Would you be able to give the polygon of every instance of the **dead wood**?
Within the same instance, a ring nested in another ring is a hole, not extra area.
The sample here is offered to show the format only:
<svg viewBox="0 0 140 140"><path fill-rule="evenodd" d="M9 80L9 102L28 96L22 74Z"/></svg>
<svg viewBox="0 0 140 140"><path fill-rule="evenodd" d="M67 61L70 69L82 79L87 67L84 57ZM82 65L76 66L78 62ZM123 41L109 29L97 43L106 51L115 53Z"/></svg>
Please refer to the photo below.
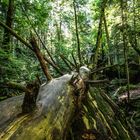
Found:
<svg viewBox="0 0 140 140"><path fill-rule="evenodd" d="M43 58L44 56L44 60L50 64L62 77L63 73L57 65L55 64L44 55Z"/></svg>
<svg viewBox="0 0 140 140"><path fill-rule="evenodd" d="M29 43L26 41L21 37L13 30L4 24L4 23L0 21L0 26L2 26L2 27L7 29L10 33L20 41L27 47L34 52L34 50L30 44L31 43ZM43 56L46 61L57 71L60 75L64 75L63 74L59 69L58 66L57 66L52 62L45 56Z"/></svg>
<svg viewBox="0 0 140 140"><path fill-rule="evenodd" d="M49 81L53 78L52 77L49 72L48 67L46 63L42 54L39 49L36 41L34 37L33 36L30 40L30 42L32 46L33 50L35 53L40 63L42 69L48 81Z"/></svg>
<svg viewBox="0 0 140 140"><path fill-rule="evenodd" d="M98 84L109 83L109 80L105 79L103 80L89 80L83 81L90 84Z"/></svg>
<svg viewBox="0 0 140 140"><path fill-rule="evenodd" d="M25 94L22 106L22 113L30 113L35 109L36 105L36 100L38 95L40 84L37 78L36 80L31 83L28 83L26 87L26 89L27 89L31 92L25 92Z"/></svg>
<svg viewBox="0 0 140 140"><path fill-rule="evenodd" d="M62 58L63 57L72 67L76 68L74 64L67 58L62 54L60 54Z"/></svg>
<svg viewBox="0 0 140 140"><path fill-rule="evenodd" d="M72 55L72 58L74 62L77 72L79 71L79 68L78 63L77 63L73 53L73 51L71 55Z"/></svg>
<svg viewBox="0 0 140 140"><path fill-rule="evenodd" d="M18 90L29 93L31 93L31 91L30 90L26 88L26 86L13 82L9 82L5 83L0 83L0 88L6 88Z"/></svg>
<svg viewBox="0 0 140 140"><path fill-rule="evenodd" d="M69 69L69 71L70 71L74 70L72 68L66 60L61 54L60 56L61 58L66 65Z"/></svg>
<svg viewBox="0 0 140 140"><path fill-rule="evenodd" d="M19 40L26 46L32 50L33 50L31 45L28 43L21 37L13 30L6 25L2 22L0 20L0 26L2 26L2 27L7 29L7 31L8 31L15 37Z"/></svg>

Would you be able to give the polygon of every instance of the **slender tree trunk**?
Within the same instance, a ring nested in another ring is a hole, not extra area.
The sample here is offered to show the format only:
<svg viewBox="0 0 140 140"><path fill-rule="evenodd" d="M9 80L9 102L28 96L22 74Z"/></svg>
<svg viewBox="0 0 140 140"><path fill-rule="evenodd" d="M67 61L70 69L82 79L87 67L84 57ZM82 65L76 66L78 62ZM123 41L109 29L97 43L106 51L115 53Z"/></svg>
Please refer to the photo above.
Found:
<svg viewBox="0 0 140 140"><path fill-rule="evenodd" d="M137 44L137 40L136 29L136 20L135 15L136 17L135 4L135 0L133 0L133 12L134 16L133 14L134 20L133 25L134 23L133 27L134 25L134 43L136 48L138 48Z"/></svg>
<svg viewBox="0 0 140 140"><path fill-rule="evenodd" d="M108 65L110 65L110 58L109 54L110 46L110 42L108 29L106 19L105 11L104 10L104 14L103 18L105 30L107 43L108 49Z"/></svg>
<svg viewBox="0 0 140 140"><path fill-rule="evenodd" d="M81 54L80 41L79 37L78 24L77 10L76 7L76 2L77 1L73 0L74 13L75 23L75 28L77 41L77 48L78 56L80 64L81 65L82 65Z"/></svg>
<svg viewBox="0 0 140 140"><path fill-rule="evenodd" d="M125 2L122 0L121 1L121 6L122 20L122 27L123 25L122 32L123 42L124 48L124 52L125 66L126 71L127 85L128 100L129 102L130 94L129 89L130 91L129 83L130 85L129 80L129 74L128 61L128 57L127 50L128 52L127 39L127 14L126 16L127 10L126 11L127 7L127 1Z"/></svg>
<svg viewBox="0 0 140 140"><path fill-rule="evenodd" d="M76 67L77 73L79 70L79 66L74 56L74 55L73 51L71 55L72 55L72 58Z"/></svg>
<svg viewBox="0 0 140 140"><path fill-rule="evenodd" d="M56 46L56 50L59 51L57 53L62 51L61 42L61 38L62 40L61 35L61 21L57 22L56 20L56 28L57 38L57 42L58 46Z"/></svg>
<svg viewBox="0 0 140 140"><path fill-rule="evenodd" d="M99 52L100 46L101 48L101 44L102 30L102 26L104 14L104 11L106 6L107 0L104 0L102 3L101 8L100 21L99 19L98 33L96 43L96 49L95 54L93 60L93 67L96 68L97 66ZM95 79L96 75L95 74L93 78Z"/></svg>
<svg viewBox="0 0 140 140"><path fill-rule="evenodd" d="M37 57L40 63L42 69L48 81L49 81L53 78L52 77L50 74L47 66L43 56L40 51L38 47L37 43L34 37L32 37L30 41L30 42Z"/></svg>
<svg viewBox="0 0 140 140"><path fill-rule="evenodd" d="M9 0L8 10L7 10L6 25L10 28L12 28L13 19L14 9L14 0ZM4 29L3 44L2 46L4 50L5 48L5 51L8 51L10 48L9 44L10 42L10 34L6 28Z"/></svg>
<svg viewBox="0 0 140 140"><path fill-rule="evenodd" d="M63 55L60 55L60 57L69 69L68 72L69 70L69 72L73 70L71 66L70 64L69 66L69 64L65 58L64 59Z"/></svg>

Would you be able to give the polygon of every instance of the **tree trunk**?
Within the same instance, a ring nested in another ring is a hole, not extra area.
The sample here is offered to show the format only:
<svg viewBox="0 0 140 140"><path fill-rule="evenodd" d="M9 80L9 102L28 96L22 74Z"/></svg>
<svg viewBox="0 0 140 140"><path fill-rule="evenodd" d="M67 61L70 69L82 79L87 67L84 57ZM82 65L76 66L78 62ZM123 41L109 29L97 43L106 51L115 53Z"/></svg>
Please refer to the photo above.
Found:
<svg viewBox="0 0 140 140"><path fill-rule="evenodd" d="M48 67L45 60L44 59L44 58L39 49L36 41L34 37L32 37L30 41L30 42L37 57L40 63L42 69L48 81L49 81L53 78L52 77L49 72Z"/></svg>
<svg viewBox="0 0 140 140"><path fill-rule="evenodd" d="M73 0L74 13L75 23L75 28L77 41L77 51L80 64L81 66L82 64L81 55L80 42L79 36L78 25L78 19L77 15L76 2L77 1Z"/></svg>
<svg viewBox="0 0 140 140"><path fill-rule="evenodd" d="M4 116L5 120L0 122L1 124L3 121L3 126L0 130L1 132L0 136L1 140L6 140L4 139L10 140L14 139L15 140L45 140L43 139L52 140L97 140L116 140L114 139L121 140L131 140L136 139L126 120L124 115L120 112L119 108L106 94L103 90L89 86L89 90L82 85L80 80L79 84L80 88L79 90L71 84L72 80L71 81L72 75L67 74L59 78L53 80L46 85L42 85L39 91L38 97L36 102L37 108L36 110L28 114L15 117L18 111L20 113L19 105L21 105L20 101L17 105L17 101L8 104L16 107L13 109L9 107L8 112L1 112L0 117ZM8 102L9 98L0 104L0 110L4 109L4 105ZM15 113L10 115L14 118L12 122L8 122L9 118L7 117L11 111ZM83 92L83 90L88 90L87 92Z"/></svg>
<svg viewBox="0 0 140 140"><path fill-rule="evenodd" d="M108 29L106 19L105 11L104 10L104 14L103 18L105 31L106 35L106 39L108 48L108 65L112 64L111 63L110 60L110 56L109 52L110 48L110 41Z"/></svg>
<svg viewBox="0 0 140 140"><path fill-rule="evenodd" d="M12 28L13 17L14 11L14 0L9 0L8 10L7 10L6 25L10 28ZM9 45L10 41L10 33L9 32L5 27L4 32L3 41L3 45L2 46L4 50L5 48L5 51L9 51L10 47Z"/></svg>
<svg viewBox="0 0 140 140"><path fill-rule="evenodd" d="M96 49L95 54L93 60L93 67L96 68L97 66L98 59L99 51L101 44L102 30L102 24L104 15L104 11L106 6L107 0L105 0L102 2L101 9L100 19L99 22L98 31L96 43ZM94 80L96 76L94 74Z"/></svg>
<svg viewBox="0 0 140 140"><path fill-rule="evenodd" d="M127 85L128 99L129 102L129 98L130 94L129 91L130 89L129 85L130 83L128 82L130 82L129 78L129 74L128 59L128 50L127 35L127 17L126 12L127 14L126 8L127 10L126 6L127 8L127 1L125 2L122 0L121 1L121 7L122 21L122 25L123 27L122 32L123 44L124 48L124 52L125 66L126 71Z"/></svg>

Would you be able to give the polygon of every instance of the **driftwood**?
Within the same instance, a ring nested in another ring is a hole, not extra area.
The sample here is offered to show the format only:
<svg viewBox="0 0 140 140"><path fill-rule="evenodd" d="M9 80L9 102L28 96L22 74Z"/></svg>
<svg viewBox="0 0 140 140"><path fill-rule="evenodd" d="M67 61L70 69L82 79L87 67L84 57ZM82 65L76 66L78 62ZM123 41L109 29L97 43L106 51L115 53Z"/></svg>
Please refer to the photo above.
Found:
<svg viewBox="0 0 140 140"><path fill-rule="evenodd" d="M21 104L21 102L17 104L16 100L10 99L15 102L10 105L15 107L13 112L15 112L9 117L13 118L11 122L9 122L8 113L13 111L9 107L6 113L7 108L4 108L4 104L7 104L8 100L3 101L0 105L0 109L6 109L0 116L5 116L6 119L3 121L1 121L2 126L0 130L1 131L0 138L2 140L37 140L90 140L116 140L114 139L121 140L137 140L130 128L125 118L124 114L120 111L118 106L108 97L104 91L98 88L93 88L89 85L89 89L85 88L82 81L78 79L78 83L72 85L71 82L72 75L67 74L59 78L51 80L48 84L42 85L39 91L37 98L36 104L37 108L33 111L31 113L18 115L17 112L21 113L19 107Z"/></svg>

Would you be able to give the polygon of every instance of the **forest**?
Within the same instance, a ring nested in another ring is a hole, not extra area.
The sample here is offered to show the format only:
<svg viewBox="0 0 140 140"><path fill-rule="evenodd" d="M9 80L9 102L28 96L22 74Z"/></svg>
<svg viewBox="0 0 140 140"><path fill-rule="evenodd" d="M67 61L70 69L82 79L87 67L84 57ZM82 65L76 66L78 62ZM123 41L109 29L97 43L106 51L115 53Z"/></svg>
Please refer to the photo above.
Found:
<svg viewBox="0 0 140 140"><path fill-rule="evenodd" d="M0 140L140 140L140 21L140 0L0 0Z"/></svg>

